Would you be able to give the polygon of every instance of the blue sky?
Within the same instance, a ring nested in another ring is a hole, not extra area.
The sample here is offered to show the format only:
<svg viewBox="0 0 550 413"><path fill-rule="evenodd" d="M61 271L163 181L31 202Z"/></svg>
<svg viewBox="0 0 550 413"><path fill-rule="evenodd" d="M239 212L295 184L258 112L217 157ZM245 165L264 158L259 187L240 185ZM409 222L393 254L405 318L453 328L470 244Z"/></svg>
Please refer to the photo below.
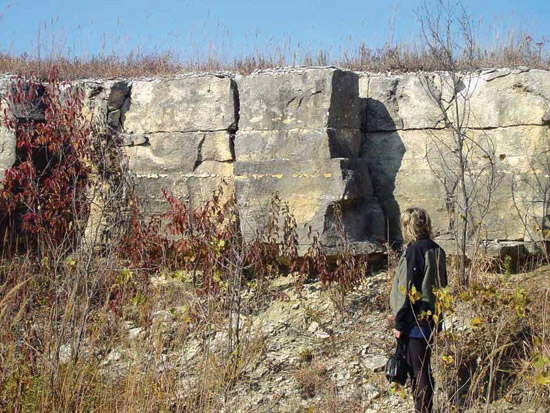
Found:
<svg viewBox="0 0 550 413"><path fill-rule="evenodd" d="M115 53L121 55L138 50L144 53L171 51L181 58L205 58L209 54L228 59L234 56L251 54L255 51L274 51L287 45L287 49L330 49L333 56L362 41L373 47L379 46L387 40L393 25L393 41L412 40L417 27L415 12L422 0L397 1L369 0L278 0L270 1L248 0L115 0L16 0L12 1L0 0L0 50L37 56L39 43L42 56L53 52L79 56ZM496 32L502 36L508 27L516 29L521 28L537 40L550 35L550 0L545 0L464 0L463 4L476 20L482 19L488 38L494 38Z"/></svg>

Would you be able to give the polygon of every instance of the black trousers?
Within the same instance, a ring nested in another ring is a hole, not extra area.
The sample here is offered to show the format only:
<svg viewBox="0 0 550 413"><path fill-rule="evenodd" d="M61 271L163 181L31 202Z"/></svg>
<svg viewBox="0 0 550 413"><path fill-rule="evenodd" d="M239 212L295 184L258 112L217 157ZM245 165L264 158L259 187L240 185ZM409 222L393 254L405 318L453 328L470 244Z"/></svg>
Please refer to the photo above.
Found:
<svg viewBox="0 0 550 413"><path fill-rule="evenodd" d="M412 382L412 388L415 405L415 412L420 413L431 413L433 405L433 395L434 383L431 371L431 349L427 340L422 338L409 338L407 349L407 364L409 365Z"/></svg>

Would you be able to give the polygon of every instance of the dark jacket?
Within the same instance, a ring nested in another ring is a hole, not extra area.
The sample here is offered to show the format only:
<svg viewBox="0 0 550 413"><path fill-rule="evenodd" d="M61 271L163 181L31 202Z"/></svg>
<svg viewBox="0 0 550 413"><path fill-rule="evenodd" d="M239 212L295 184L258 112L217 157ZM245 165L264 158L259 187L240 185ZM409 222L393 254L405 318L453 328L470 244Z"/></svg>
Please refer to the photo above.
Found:
<svg viewBox="0 0 550 413"><path fill-rule="evenodd" d="M446 259L445 252L432 239L421 239L409 244L405 252L400 258L396 272L390 296L390 304L395 317L395 329L399 331L406 337L415 323L418 323L419 327L433 327L432 317L427 315L429 309L433 315L435 311L435 303L436 299L433 289L447 286ZM419 299L412 302L409 296L413 285L419 294Z"/></svg>

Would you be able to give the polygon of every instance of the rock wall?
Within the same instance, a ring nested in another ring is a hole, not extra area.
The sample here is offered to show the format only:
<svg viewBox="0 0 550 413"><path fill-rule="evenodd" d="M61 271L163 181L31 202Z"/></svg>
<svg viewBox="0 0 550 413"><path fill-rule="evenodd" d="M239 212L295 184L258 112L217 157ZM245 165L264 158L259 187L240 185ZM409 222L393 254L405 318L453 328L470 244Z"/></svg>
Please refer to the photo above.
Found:
<svg viewBox="0 0 550 413"><path fill-rule="evenodd" d="M86 93L86 110L105 127L123 134L125 151L146 209L152 213L162 210L162 189L166 188L195 206L208 199L216 188L222 187L226 196L236 193L244 235L251 238L256 230L264 226L271 196L276 193L288 203L297 220L300 242L307 245L308 224L329 249L337 243L332 224L335 205L341 206L348 236L358 251L369 253L381 251L380 243L387 239L400 241L399 212L412 205L424 206L434 218L435 230L444 238L449 225L448 200L431 162L434 135L443 140L448 136L439 107L427 91L427 86L442 84L449 78L443 74L415 74L385 75L345 71L334 68L295 68L262 71L246 76L228 73L216 74L192 74L163 79L142 79L86 80L79 82ZM467 124L474 139L491 143L498 160L496 166L499 184L495 191L491 208L486 217L487 228L486 237L495 242L527 242L536 237L529 228L535 219L542 223L548 213L548 155L550 147L550 71L498 69L479 72L468 78L465 87L469 92ZM8 131L0 130L0 170L9 167L15 160L15 139ZM1 78L0 94L6 93L9 78Z"/></svg>
<svg viewBox="0 0 550 413"><path fill-rule="evenodd" d="M332 223L335 204L340 205L349 238L360 251L373 252L378 248L374 241L383 237L383 213L374 195L368 169L359 159L361 147L361 118L359 101L358 74L334 69L310 70L263 72L238 79L240 110L239 128L235 141L235 187L245 236L253 235L255 229L265 225L271 196L275 192L288 204L297 221L300 243L308 244L306 223L315 232L319 233L321 242L326 245L336 245L336 236Z"/></svg>
<svg viewBox="0 0 550 413"><path fill-rule="evenodd" d="M537 70L516 70L500 69L480 72L466 79L467 107L460 109L471 139L491 148L496 156L496 181L491 206L484 221L487 226L485 237L505 248L511 245L510 241L528 242L541 239L532 226L536 223L540 224L548 219L549 186L550 112L550 72ZM409 74L390 76L360 74L360 95L365 98L363 104L365 116L362 157L369 164L375 193L390 223L390 237L396 239L400 237L398 226L399 211L416 204L425 207L434 218L436 232L446 235L449 219L444 188L434 172L434 158L440 157L432 151L435 139L444 139L448 133L442 120L442 112L427 90L427 84L446 81L446 76L439 74Z"/></svg>

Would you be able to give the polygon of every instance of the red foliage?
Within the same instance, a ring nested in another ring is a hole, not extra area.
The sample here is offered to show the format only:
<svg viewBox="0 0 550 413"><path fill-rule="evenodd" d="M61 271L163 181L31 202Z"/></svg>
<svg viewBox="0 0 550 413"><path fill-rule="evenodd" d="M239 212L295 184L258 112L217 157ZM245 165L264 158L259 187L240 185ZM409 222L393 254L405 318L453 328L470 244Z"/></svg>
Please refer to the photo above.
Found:
<svg viewBox="0 0 550 413"><path fill-rule="evenodd" d="M243 271L258 281L278 275L282 271L297 271L310 279L319 278L325 286L334 284L347 291L358 284L366 272L366 257L356 257L346 240L341 211L337 205L334 209L334 223L341 245L336 261L330 263L316 234L310 233L311 243L305 256L299 258L298 249L297 225L286 204L282 203L278 197L273 198L265 230L257 233L254 240L245 241L242 236L235 199L221 203L221 192L215 193L212 199L201 206L192 209L185 202L164 190L163 195L169 206L168 212L161 217L154 217L146 221L135 204L132 220L120 250L122 256L129 260L133 269L157 270L161 268L181 271L192 276L194 286L206 293L217 293L235 271ZM301 275L296 285L299 289L304 281Z"/></svg>
<svg viewBox="0 0 550 413"><path fill-rule="evenodd" d="M92 131L90 123L82 115L82 92L59 80L57 72L53 71L44 85L35 77L20 77L13 83L3 108L2 124L16 134L16 160L14 165L6 171L0 194L0 212L3 217L2 225L4 241L9 240L9 246L13 248L16 238L25 238L28 246L56 247L73 239L78 229L78 220L85 216L88 208L85 198L85 191L90 170L86 163L91 158L89 139Z"/></svg>

